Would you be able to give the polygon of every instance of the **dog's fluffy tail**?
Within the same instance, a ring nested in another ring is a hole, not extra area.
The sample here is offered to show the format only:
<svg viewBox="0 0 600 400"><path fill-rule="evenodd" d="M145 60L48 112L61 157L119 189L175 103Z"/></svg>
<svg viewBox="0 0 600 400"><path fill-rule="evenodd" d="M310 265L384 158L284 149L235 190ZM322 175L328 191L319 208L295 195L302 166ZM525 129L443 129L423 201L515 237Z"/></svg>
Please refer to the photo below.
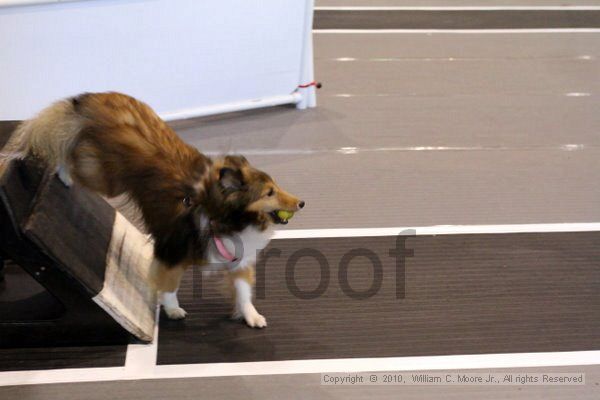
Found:
<svg viewBox="0 0 600 400"><path fill-rule="evenodd" d="M35 118L22 122L17 128L5 146L0 153L0 169L11 160L24 158L31 155L41 158L52 167L56 168L65 164L74 143L83 126L83 119L75 110L76 99L66 99L53 104L39 113Z"/></svg>

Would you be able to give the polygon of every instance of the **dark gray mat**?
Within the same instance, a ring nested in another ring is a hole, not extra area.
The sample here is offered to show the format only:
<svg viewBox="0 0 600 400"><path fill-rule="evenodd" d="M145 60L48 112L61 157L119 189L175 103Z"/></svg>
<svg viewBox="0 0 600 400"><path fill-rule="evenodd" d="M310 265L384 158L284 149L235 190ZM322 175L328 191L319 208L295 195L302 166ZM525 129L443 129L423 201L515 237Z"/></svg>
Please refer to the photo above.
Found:
<svg viewBox="0 0 600 400"><path fill-rule="evenodd" d="M216 294L215 283L200 279L200 273L187 274L180 292L180 301L189 314L185 321L161 320L158 350L158 364L337 358L591 350L600 349L600 244L600 233L559 233L551 234L453 235L410 237L405 246L414 250L414 256L406 259L405 275L389 252L397 246L394 237L279 240L273 242L268 248L281 250L280 257L269 257L264 268L259 267L257 290L257 309L267 317L269 325L265 330L250 329L241 323L227 320L229 309L224 300ZM369 252L382 263L375 269L367 257L359 256L349 263L348 274L341 273L338 265L345 255L355 252L365 255ZM299 259L295 269L289 270L295 251L309 248L298 254L310 254ZM326 275L311 254L316 254L329 264ZM377 288L370 298L361 298L373 284ZM318 292L314 298L308 294Z"/></svg>
<svg viewBox="0 0 600 400"><path fill-rule="evenodd" d="M124 366L126 351L126 346L90 346L86 347L65 347L41 348L0 349L0 371L37 370L72 368L82 368L113 367Z"/></svg>
<svg viewBox="0 0 600 400"><path fill-rule="evenodd" d="M524 29L547 28L591 28L600 27L600 11L550 10L500 10L488 11L470 10L448 11L378 10L359 11L317 10L314 16L314 29L321 29Z"/></svg>

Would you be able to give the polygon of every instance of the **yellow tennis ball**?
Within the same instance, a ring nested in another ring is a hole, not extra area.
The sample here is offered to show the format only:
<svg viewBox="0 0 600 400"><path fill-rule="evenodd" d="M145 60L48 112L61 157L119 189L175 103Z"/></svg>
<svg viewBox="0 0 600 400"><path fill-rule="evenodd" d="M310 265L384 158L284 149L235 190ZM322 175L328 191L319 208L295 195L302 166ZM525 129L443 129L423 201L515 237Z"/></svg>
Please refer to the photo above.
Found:
<svg viewBox="0 0 600 400"><path fill-rule="evenodd" d="M277 216L282 220L286 221L289 219L293 217L294 213L295 212L280 210L277 212Z"/></svg>

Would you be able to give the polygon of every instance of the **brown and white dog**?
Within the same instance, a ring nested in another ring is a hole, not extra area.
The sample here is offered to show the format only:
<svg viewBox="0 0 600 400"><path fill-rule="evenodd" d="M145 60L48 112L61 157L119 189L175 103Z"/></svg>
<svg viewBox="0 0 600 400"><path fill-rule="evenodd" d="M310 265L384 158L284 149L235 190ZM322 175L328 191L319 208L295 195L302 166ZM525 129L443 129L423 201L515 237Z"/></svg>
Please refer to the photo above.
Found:
<svg viewBox="0 0 600 400"><path fill-rule="evenodd" d="M304 202L280 188L269 175L252 167L243 156L228 156L213 161L182 141L168 125L147 105L127 95L116 93L87 93L57 102L41 112L36 118L22 122L3 151L11 158L20 158L30 155L39 157L56 169L61 180L68 185L73 181L106 197L125 196L138 208L145 229L153 238L156 264L153 268L154 284L161 296L161 302L167 315L174 319L184 318L186 313L179 305L176 293L185 270L191 266L221 263L224 267L234 300L233 317L243 318L250 327L265 327L267 322L252 305L252 290L254 283L254 266L258 252L270 242L273 224L286 223L276 215L279 210L296 211L304 206Z"/></svg>

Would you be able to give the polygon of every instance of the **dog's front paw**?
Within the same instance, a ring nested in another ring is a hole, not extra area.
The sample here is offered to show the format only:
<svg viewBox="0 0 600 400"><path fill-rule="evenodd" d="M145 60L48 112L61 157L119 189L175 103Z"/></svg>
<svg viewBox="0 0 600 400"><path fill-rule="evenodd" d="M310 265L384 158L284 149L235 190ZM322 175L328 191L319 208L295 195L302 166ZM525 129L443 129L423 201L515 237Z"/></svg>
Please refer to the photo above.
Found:
<svg viewBox="0 0 600 400"><path fill-rule="evenodd" d="M267 322L265 317L257 312L255 308L252 304L248 304L239 309L235 310L232 316L233 319L241 319L243 318L247 325L254 328L263 328L267 326Z"/></svg>
<svg viewBox="0 0 600 400"><path fill-rule="evenodd" d="M246 322L248 326L255 328L263 328L267 326L267 322L265 317L257 312L253 315L247 316L244 317Z"/></svg>
<svg viewBox="0 0 600 400"><path fill-rule="evenodd" d="M187 313L184 309L180 307L168 308L165 307L164 310L168 318L174 320L178 320L183 319L186 317Z"/></svg>
<svg viewBox="0 0 600 400"><path fill-rule="evenodd" d="M267 319L258 313L252 304L246 304L242 309L242 315L244 316L244 320L249 327L254 328L264 328L267 324Z"/></svg>

